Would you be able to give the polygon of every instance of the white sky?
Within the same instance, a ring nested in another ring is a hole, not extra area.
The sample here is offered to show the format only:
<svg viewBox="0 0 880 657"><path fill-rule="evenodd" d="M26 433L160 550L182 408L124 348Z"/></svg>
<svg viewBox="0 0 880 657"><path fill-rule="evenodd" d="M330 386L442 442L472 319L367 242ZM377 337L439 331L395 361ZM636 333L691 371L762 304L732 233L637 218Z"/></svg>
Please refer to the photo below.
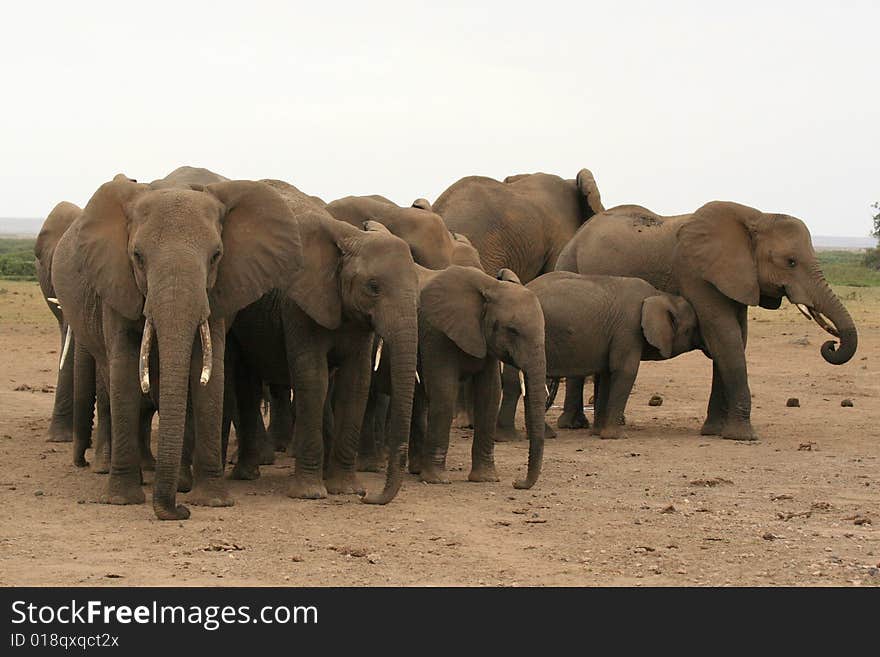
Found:
<svg viewBox="0 0 880 657"><path fill-rule="evenodd" d="M4 8L0 32L0 216L44 216L59 199L84 204L97 186L120 171L144 181L160 177L180 164L206 166L232 178L280 177L328 200L349 194L382 193L403 204L423 195L432 200L457 178L474 173L496 177L539 170L571 177L584 165L594 171L606 206L635 202L662 213L689 212L710 199L727 199L800 216L817 235L866 235L870 224L870 203L880 199L880 1L772 2L492 2L260 2L17 2Z"/></svg>

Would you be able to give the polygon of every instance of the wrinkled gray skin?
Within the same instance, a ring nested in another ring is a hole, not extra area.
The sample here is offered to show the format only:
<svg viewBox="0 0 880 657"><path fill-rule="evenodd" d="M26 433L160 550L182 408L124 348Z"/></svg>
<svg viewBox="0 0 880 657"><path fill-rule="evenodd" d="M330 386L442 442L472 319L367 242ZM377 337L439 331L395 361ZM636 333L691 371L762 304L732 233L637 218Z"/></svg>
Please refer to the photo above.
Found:
<svg viewBox="0 0 880 657"><path fill-rule="evenodd" d="M532 488L540 473L543 453L545 388L544 318L535 295L521 285L510 270L500 271L501 281L473 267L451 266L441 271L420 270L421 289L419 311L420 384L417 389L412 435L413 452L409 469L427 483L450 483L446 474L446 457L458 383L467 379L473 382L474 436L470 481L498 481L494 460L494 438L500 394L500 361L523 370L526 391L526 425L530 445L527 477L514 483L517 488Z"/></svg>
<svg viewBox="0 0 880 657"><path fill-rule="evenodd" d="M818 265L808 229L801 220L787 215L769 214L735 203L712 201L692 214L664 217L636 205L619 206L593 218L564 249L557 262L557 269L584 273L641 277L661 290L686 297L696 311L705 348L713 360L713 378L707 416L700 433L744 440L757 438L751 424L751 395L748 384L745 351L747 332L747 307L757 305L772 309L779 308L783 297L808 307L823 326L822 315L831 321L823 327L839 339L839 345L829 340L821 346L822 357L831 364L846 364L856 352L858 340L855 324L839 298L832 291ZM566 413L574 413L583 400L566 398Z"/></svg>
<svg viewBox="0 0 880 657"><path fill-rule="evenodd" d="M551 272L531 281L526 287L537 296L544 314L546 343L547 377L570 379L595 374L595 413L593 433L605 438L624 437L623 427L616 421L623 413L638 371L640 361L667 359L701 347L696 315L689 303L681 297L661 292L642 279L610 276L587 276L566 272Z"/></svg>
<svg viewBox="0 0 880 657"><path fill-rule="evenodd" d="M94 358L78 344L72 332L58 377L52 418L48 440L62 442L73 441L73 463L79 467L86 467L85 451L91 444L96 398L98 403L98 428L91 471L101 474L108 474L110 465L110 431L109 398L103 385L96 385ZM42 227L35 244L36 267L41 290L48 306L58 321L61 334L61 349L59 353L64 354L64 346L68 326L64 319L63 309L54 301L56 295L51 278L52 259L58 242L69 227L82 213L82 209L72 203L60 202L50 213ZM144 470L153 470L154 462L150 449L150 421L152 414L150 401L145 397L141 426L141 459Z"/></svg>
<svg viewBox="0 0 880 657"><path fill-rule="evenodd" d="M153 498L153 509L160 520L187 519L190 510L176 503L185 434L193 436L194 482L189 502L220 507L233 504L222 477L220 426L222 413L224 352L227 321L241 308L292 277L302 259L298 226L281 197L267 185L246 181L225 181L208 185L204 190L138 184L120 174L97 190L81 214L60 240L53 261L52 282L79 343L94 357L98 375L107 388L112 421L110 478L102 502L116 504L143 503L144 497L137 443L142 391L147 385L160 410L158 448Z"/></svg>
<svg viewBox="0 0 880 657"><path fill-rule="evenodd" d="M261 450L250 429L257 423L259 382L293 387L296 410L294 446L297 461L286 492L292 498L316 499L331 494L365 493L355 473L357 448L370 384L374 332L383 338L390 368L390 452L384 490L364 497L365 503L388 503L401 487L411 415L417 356L417 314L418 282L408 245L381 226L365 231L336 219L294 187L280 181L267 181L280 191L298 220L303 241L304 267L290 283L288 292L267 295L238 314L231 335L241 347L241 366L236 375L236 392L243 431L240 454L232 477L250 479L259 476L258 464ZM325 460L325 409L331 368L335 370L333 388L333 426L330 452Z"/></svg>
<svg viewBox="0 0 880 657"><path fill-rule="evenodd" d="M524 284L540 275L554 270L559 253L583 223L604 209L594 177L588 169L582 169L573 180L545 173L524 174L509 176L502 182L481 176L471 176L459 180L442 193L433 205L433 211L441 215L451 231L465 235L480 254L484 271L493 273L505 268L511 269ZM513 427L519 388L518 375L512 367L504 367L503 398L498 420L497 439L502 440L520 439L524 436Z"/></svg>

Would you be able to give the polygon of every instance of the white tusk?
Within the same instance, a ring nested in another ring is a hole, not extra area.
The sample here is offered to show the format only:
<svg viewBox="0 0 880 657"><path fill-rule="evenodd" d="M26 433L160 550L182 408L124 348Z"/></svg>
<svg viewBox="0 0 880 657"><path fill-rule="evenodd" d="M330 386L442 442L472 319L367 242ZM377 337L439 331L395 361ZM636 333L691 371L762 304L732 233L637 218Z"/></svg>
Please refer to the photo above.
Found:
<svg viewBox="0 0 880 657"><path fill-rule="evenodd" d="M68 326L62 350L59 363L59 371L62 370L68 353L72 336L72 330L69 324Z"/></svg>
<svg viewBox="0 0 880 657"><path fill-rule="evenodd" d="M61 305L58 299L54 297L49 297L48 296L47 301L51 303L60 309Z"/></svg>
<svg viewBox="0 0 880 657"><path fill-rule="evenodd" d="M549 393L549 388L545 382L545 393L549 398L550 391Z"/></svg>
<svg viewBox="0 0 880 657"><path fill-rule="evenodd" d="M526 389L525 385L524 376L522 370L518 370L519 379L520 385L520 389L522 396L526 396Z"/></svg>
<svg viewBox="0 0 880 657"><path fill-rule="evenodd" d="M212 344L209 325L206 319L199 326L200 336L203 354L203 365L200 377L200 384L205 387L210 380L212 372L213 358Z"/></svg>
<svg viewBox="0 0 880 657"><path fill-rule="evenodd" d="M379 367L381 359L383 344L383 340L380 338L378 343L377 350L375 357L373 371L377 371Z"/></svg>
<svg viewBox="0 0 880 657"><path fill-rule="evenodd" d="M421 382L419 374L417 370L416 369L415 376L416 382L420 384Z"/></svg>
<svg viewBox="0 0 880 657"><path fill-rule="evenodd" d="M139 364L139 370L140 386L143 394L148 394L150 390L150 378L149 363L153 334L153 326L150 319L146 318L141 344Z"/></svg>

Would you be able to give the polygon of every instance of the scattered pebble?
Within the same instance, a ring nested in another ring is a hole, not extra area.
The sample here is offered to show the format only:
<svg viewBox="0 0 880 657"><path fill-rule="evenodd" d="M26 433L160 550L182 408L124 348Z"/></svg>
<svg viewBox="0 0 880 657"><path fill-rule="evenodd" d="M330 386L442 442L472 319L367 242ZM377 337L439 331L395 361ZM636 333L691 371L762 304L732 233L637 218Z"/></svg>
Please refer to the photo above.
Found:
<svg viewBox="0 0 880 657"><path fill-rule="evenodd" d="M841 407L854 407L853 400L849 398L844 398L840 403Z"/></svg>
<svg viewBox="0 0 880 657"><path fill-rule="evenodd" d="M800 403L798 398L794 397L787 399L786 406L789 407L800 407Z"/></svg>
<svg viewBox="0 0 880 657"><path fill-rule="evenodd" d="M648 404L649 406L656 407L663 405L663 398L659 394L655 394L649 399Z"/></svg>

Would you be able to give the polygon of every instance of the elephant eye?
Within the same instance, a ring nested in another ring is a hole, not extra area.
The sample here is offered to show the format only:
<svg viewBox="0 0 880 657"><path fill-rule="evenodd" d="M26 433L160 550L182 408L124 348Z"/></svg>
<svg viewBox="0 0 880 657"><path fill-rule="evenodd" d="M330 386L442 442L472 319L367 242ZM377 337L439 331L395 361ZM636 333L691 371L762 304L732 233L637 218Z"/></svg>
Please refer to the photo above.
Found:
<svg viewBox="0 0 880 657"><path fill-rule="evenodd" d="M797 265L797 261L792 257L787 258L787 263L788 267L793 268Z"/></svg>
<svg viewBox="0 0 880 657"><path fill-rule="evenodd" d="M220 258L222 254L221 250L217 249L213 254L211 258L211 265L213 265L217 263L217 262Z"/></svg>
<svg viewBox="0 0 880 657"><path fill-rule="evenodd" d="M513 336L518 336L519 332L517 328L513 326L508 326L507 329L508 333Z"/></svg>
<svg viewBox="0 0 880 657"><path fill-rule="evenodd" d="M380 291L380 287L378 282L374 279L370 279L367 283L367 288L370 293L374 295L378 295Z"/></svg>
<svg viewBox="0 0 880 657"><path fill-rule="evenodd" d="M133 252L133 256L135 260L138 267L143 268L144 266L144 259L142 254L139 250L135 249Z"/></svg>

